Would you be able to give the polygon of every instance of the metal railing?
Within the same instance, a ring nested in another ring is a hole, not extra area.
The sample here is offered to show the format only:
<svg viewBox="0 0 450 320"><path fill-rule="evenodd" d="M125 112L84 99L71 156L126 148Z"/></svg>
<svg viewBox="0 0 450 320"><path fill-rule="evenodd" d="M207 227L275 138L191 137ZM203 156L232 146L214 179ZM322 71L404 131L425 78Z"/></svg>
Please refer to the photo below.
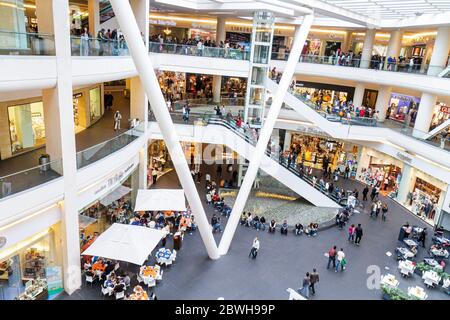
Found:
<svg viewBox="0 0 450 320"><path fill-rule="evenodd" d="M125 40L118 40L106 39L83 37L71 36L71 50L72 56L129 56L129 51Z"/></svg>
<svg viewBox="0 0 450 320"><path fill-rule="evenodd" d="M36 33L26 33L13 32L5 30L0 30L0 55L31 55L48 56L55 55L55 46L54 37L52 34Z"/></svg>
<svg viewBox="0 0 450 320"><path fill-rule="evenodd" d="M250 55L250 51L246 50L233 49L229 48L228 49L217 47L204 47L200 48L195 45L179 44L165 43L149 42L149 51L155 53L163 53L184 55L204 57L221 58L239 60L249 60Z"/></svg>
<svg viewBox="0 0 450 320"><path fill-rule="evenodd" d="M141 123L136 127L128 130L108 140L93 146L81 151L77 152L76 156L77 162L77 169L80 169L102 159L119 150L131 143L140 137L144 132L144 123Z"/></svg>
<svg viewBox="0 0 450 320"><path fill-rule="evenodd" d="M45 183L61 177L62 175L62 163L61 158L42 165L37 166L17 172L4 176L0 177L1 190L0 199L8 197L18 193L38 186Z"/></svg>

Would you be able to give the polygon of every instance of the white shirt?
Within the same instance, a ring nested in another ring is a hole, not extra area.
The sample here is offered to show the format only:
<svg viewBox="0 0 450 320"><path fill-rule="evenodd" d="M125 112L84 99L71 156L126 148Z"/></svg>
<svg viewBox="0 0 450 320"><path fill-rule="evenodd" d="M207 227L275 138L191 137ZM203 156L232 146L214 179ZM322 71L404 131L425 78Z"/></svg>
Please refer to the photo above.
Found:
<svg viewBox="0 0 450 320"><path fill-rule="evenodd" d="M338 251L337 254L337 259L338 261L342 261L345 257L345 253L342 251Z"/></svg>
<svg viewBox="0 0 450 320"><path fill-rule="evenodd" d="M259 250L260 246L259 240L255 238L253 242L253 248L256 248L254 249Z"/></svg>
<svg viewBox="0 0 450 320"><path fill-rule="evenodd" d="M210 181L211 179L210 174L207 173L205 176L206 177L206 181Z"/></svg>

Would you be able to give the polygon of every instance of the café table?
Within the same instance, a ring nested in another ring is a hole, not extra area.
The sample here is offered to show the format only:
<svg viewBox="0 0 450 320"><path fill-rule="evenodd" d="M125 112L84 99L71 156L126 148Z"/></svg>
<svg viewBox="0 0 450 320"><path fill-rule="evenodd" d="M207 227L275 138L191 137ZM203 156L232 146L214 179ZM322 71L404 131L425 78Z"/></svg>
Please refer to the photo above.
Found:
<svg viewBox="0 0 450 320"><path fill-rule="evenodd" d="M381 277L381 284L382 284L395 288L399 286L399 282L395 277L395 276L391 274L387 274L387 275Z"/></svg>
<svg viewBox="0 0 450 320"><path fill-rule="evenodd" d="M172 254L171 250L164 248L160 248L156 253L155 255L156 259L159 263L166 263L166 261L170 261Z"/></svg>
<svg viewBox="0 0 450 320"><path fill-rule="evenodd" d="M414 246L416 246L417 248L418 244L416 241L415 241L411 239L404 239L403 242L410 248Z"/></svg>
<svg viewBox="0 0 450 320"><path fill-rule="evenodd" d="M428 270L423 273L422 278L424 281L425 285L429 287L433 287L435 285L439 284L441 278L437 273L436 271L432 270Z"/></svg>
<svg viewBox="0 0 450 320"><path fill-rule="evenodd" d="M418 286L414 287L409 287L408 290L408 295L409 295L416 298L420 300L424 300L427 299L428 295L426 293L424 289Z"/></svg>
<svg viewBox="0 0 450 320"><path fill-rule="evenodd" d="M414 273L415 268L415 264L412 261L408 260L400 260L398 264L398 267L402 276L407 277Z"/></svg>

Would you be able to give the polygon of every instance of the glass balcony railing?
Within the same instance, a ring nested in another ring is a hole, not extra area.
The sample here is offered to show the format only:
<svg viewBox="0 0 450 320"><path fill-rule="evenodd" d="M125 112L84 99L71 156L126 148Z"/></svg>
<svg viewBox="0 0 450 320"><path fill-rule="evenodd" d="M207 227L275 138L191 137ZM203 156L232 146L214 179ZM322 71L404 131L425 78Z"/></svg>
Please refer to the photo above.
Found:
<svg viewBox="0 0 450 320"><path fill-rule="evenodd" d="M140 137L144 132L144 123L138 124L138 126L120 134L113 138L79 152L78 151L76 155L77 161L77 169L80 169L93 163L108 156L113 153L121 149Z"/></svg>
<svg viewBox="0 0 450 320"><path fill-rule="evenodd" d="M149 51L155 53L163 53L184 55L205 57L220 58L239 60L249 60L250 55L250 51L246 50L232 49L230 48L228 49L216 47L207 47L199 48L195 45L176 44L149 42Z"/></svg>
<svg viewBox="0 0 450 320"><path fill-rule="evenodd" d="M54 37L52 34L34 33L20 33L2 30L0 30L0 55L29 55L48 56L55 55L55 48Z"/></svg>
<svg viewBox="0 0 450 320"><path fill-rule="evenodd" d="M38 186L45 183L61 177L62 175L62 160L55 160L48 163L34 167L18 172L1 177L0 176L1 190L0 199L8 197L21 192Z"/></svg>
<svg viewBox="0 0 450 320"><path fill-rule="evenodd" d="M389 63L385 61L373 60L362 60L358 57L339 59L335 56L302 55L301 54L299 61L300 62L319 64L338 66L348 67L369 69L394 72L400 72L416 74L422 74L434 76L438 76L445 69L441 66L433 66L425 64L414 64L410 65L409 60L392 63L394 62ZM281 54L277 52L272 52L272 60L287 60L289 56L289 53Z"/></svg>
<svg viewBox="0 0 450 320"><path fill-rule="evenodd" d="M129 55L129 51L125 40L116 40L93 38L85 38L81 37L71 36L71 50L72 56L125 56Z"/></svg>

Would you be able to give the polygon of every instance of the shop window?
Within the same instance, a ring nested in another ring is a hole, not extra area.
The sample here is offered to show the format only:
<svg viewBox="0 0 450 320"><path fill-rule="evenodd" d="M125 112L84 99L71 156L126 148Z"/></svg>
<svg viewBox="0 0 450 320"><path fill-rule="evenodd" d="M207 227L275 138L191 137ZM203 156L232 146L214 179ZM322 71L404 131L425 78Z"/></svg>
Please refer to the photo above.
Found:
<svg viewBox="0 0 450 320"><path fill-rule="evenodd" d="M98 119L102 116L101 92L101 87L97 87L89 90L89 98L91 117L91 123L95 122Z"/></svg>
<svg viewBox="0 0 450 320"><path fill-rule="evenodd" d="M43 105L42 102L34 102L34 103L12 106L8 107L8 111L11 145L11 150L13 154L32 148L35 148L45 144L45 131Z"/></svg>
<svg viewBox="0 0 450 320"><path fill-rule="evenodd" d="M405 119L411 123L415 123L415 116L417 112L420 102L420 98L412 96L399 94L397 93L392 93L390 99L389 103L389 107L387 111L387 116L396 120L401 121L405 121Z"/></svg>
<svg viewBox="0 0 450 320"><path fill-rule="evenodd" d="M431 126L430 125L430 130L432 130L446 121L450 118L450 106L449 106L444 103L437 103L434 109Z"/></svg>
<svg viewBox="0 0 450 320"><path fill-rule="evenodd" d="M249 101L251 105L261 105L263 102L263 97L264 89L260 88L251 88L250 92L250 96Z"/></svg>

